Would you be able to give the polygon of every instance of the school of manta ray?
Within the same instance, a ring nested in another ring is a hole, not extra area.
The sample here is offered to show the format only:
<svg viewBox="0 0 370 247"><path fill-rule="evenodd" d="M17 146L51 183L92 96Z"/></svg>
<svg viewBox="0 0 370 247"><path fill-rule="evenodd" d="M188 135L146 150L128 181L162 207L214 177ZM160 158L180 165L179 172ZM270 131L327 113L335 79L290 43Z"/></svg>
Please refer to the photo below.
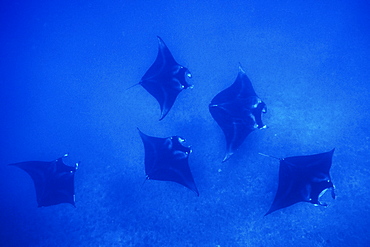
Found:
<svg viewBox="0 0 370 247"><path fill-rule="evenodd" d="M267 106L257 95L250 81L240 63L236 80L227 88L215 95L209 105L209 112L221 129L225 137L226 146L225 155L221 162L226 162L232 157L251 132L258 129L266 128L262 121L262 115L267 112ZM334 149L329 151L317 154L278 158L265 154L260 154L279 160L280 164L279 171L279 178L276 195L266 215L299 202L306 202L316 205L327 206L319 201L322 194L330 188L333 200L335 198L334 187L330 175L330 171ZM145 154L145 169L146 179L151 180L171 181L182 185L189 189L199 196L199 192L193 177L188 161L192 149L185 145L185 139L179 136L163 137L148 136L138 128L139 135L143 143ZM159 120L163 120L169 113L179 94L182 90L193 87L186 80L192 77L189 70L176 62L169 49L161 38L158 36L158 53L154 62L140 80L139 84L158 101L160 108L160 116ZM32 161L9 164L20 168L29 174L34 182L38 207L49 206L64 203L69 203L75 206L74 175L78 167L79 163L72 167L63 163L63 158L67 156L67 154L52 161Z"/></svg>

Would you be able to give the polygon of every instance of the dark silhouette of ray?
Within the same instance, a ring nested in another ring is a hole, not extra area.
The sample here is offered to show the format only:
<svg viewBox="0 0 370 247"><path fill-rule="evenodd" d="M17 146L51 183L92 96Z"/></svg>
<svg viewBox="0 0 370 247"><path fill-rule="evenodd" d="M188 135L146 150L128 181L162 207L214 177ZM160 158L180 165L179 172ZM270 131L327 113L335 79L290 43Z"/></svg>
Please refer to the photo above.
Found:
<svg viewBox="0 0 370 247"><path fill-rule="evenodd" d="M138 83L147 90L151 95L155 97L158 102L160 106L161 111L161 115L160 120L162 120L168 113L172 107L179 93L183 90L193 86L186 82L186 77L191 78L191 74L189 70L176 62L168 48L160 37L158 37L159 44L157 57L155 61L141 79L142 80Z"/></svg>
<svg viewBox="0 0 370 247"><path fill-rule="evenodd" d="M190 147L182 146L185 140L181 137L175 136L164 138L153 137L145 134L139 130L140 135L144 144L145 152L145 168L146 178L149 179L165 181L172 181L180 184L188 188L193 191L199 196L199 193L194 181L193 177L188 164L188 158L191 151Z"/></svg>
<svg viewBox="0 0 370 247"><path fill-rule="evenodd" d="M64 156L50 162L38 161L32 161L9 164L12 166L15 166L20 168L28 173L31 177L34 183L36 192L38 207L55 205L62 203L69 203L75 206L74 177L76 171L78 166L78 162L74 167L68 166L64 164L62 159L68 155L66 153Z"/></svg>
<svg viewBox="0 0 370 247"><path fill-rule="evenodd" d="M297 156L280 159L279 180L278 189L274 200L269 211L264 215L267 215L275 211L292 205L299 202L308 202L316 205L327 206L327 204L321 203L319 200L320 197L327 189L331 189L333 200L335 197L334 187L329 173L332 163L332 158L334 151L334 149L328 152L318 154L302 156Z"/></svg>
<svg viewBox="0 0 370 247"><path fill-rule="evenodd" d="M223 162L229 159L232 154L238 149L248 135L253 131L257 129L262 129L267 127L262 122L262 113L267 112L266 104L257 96L249 79L240 65L239 67L239 73L234 83L228 88L222 91L214 97L209 106L209 109L212 116L221 128L224 133L226 140L226 154L223 160Z"/></svg>

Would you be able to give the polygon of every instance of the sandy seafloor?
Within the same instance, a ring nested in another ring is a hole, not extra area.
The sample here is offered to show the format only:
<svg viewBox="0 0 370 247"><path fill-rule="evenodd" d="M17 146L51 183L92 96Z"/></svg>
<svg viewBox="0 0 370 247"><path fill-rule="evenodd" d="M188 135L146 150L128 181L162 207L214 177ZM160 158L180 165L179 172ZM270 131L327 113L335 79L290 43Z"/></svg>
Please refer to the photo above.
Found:
<svg viewBox="0 0 370 247"><path fill-rule="evenodd" d="M3 0L0 6L0 126L0 246L223 246L369 246L370 240L369 98L370 92L370 10L368 1L198 1L17 1ZM261 152L280 157L314 154L328 151L335 147L331 175L336 188L337 197L334 201L327 192L321 199L328 207L316 207L308 203L299 203L264 217L272 202L278 185L278 161L257 155ZM243 65L257 93L267 105L268 111L262 118L268 129L253 132L229 161L221 163L225 150L225 141L222 131L209 114L208 104L217 93L232 84L237 75L239 62ZM163 137L178 135L184 137L193 150L189 162L200 196L173 182L145 181L143 145L137 131L137 126L148 135ZM160 114L158 102L140 86L125 90L139 81L157 55L157 35L163 38L177 61L191 70L194 88L183 91L164 120L158 121ZM37 208L33 183L27 173L6 164L31 160L51 161L65 153L71 154L65 161L69 165L82 161L75 176L76 208L68 204Z"/></svg>

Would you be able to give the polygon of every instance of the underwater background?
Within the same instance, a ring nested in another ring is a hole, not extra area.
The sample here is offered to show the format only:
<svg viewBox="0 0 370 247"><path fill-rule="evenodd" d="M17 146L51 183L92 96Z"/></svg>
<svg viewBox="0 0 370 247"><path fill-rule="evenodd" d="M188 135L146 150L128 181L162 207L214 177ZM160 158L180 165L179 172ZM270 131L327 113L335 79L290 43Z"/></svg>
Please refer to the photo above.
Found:
<svg viewBox="0 0 370 247"><path fill-rule="evenodd" d="M370 37L370 5L368 1L193 1L118 1L31 1L1 0L0 8L0 246L298 246L370 246L370 159L369 155ZM334 201L327 192L320 200L329 204L327 208L301 202L264 216L273 201L277 189L279 162L257 153L283 157L326 152L335 148L331 173L337 196ZM240 61L258 94L268 106L262 120L269 128L251 133L236 153L226 163L221 163L225 152L224 134L209 113L208 105L215 95L232 84L237 76ZM148 135L160 137L179 135L192 147L189 162L200 196L176 183L151 180L144 182L144 148L136 127ZM75 176L76 208L69 204L38 208L33 183L28 173L6 164L32 160L50 161L69 153L64 160L69 165L81 161ZM190 69L193 77L188 80L195 88L183 90L166 118L159 122L160 112L158 101L140 86L129 87L138 83L157 56L157 34L164 40L178 63Z"/></svg>

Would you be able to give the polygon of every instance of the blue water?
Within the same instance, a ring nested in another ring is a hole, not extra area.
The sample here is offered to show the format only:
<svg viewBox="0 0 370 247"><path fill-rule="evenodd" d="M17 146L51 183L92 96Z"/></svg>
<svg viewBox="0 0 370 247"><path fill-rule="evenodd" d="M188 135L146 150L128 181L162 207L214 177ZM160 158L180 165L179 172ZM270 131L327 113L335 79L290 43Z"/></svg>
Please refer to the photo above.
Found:
<svg viewBox="0 0 370 247"><path fill-rule="evenodd" d="M365 1L230 1L83 1L25 1L3 0L0 5L0 140L0 246L275 246L370 246L369 148L370 42L370 5ZM299 203L264 217L274 198L278 181L278 161L258 155L259 152L281 157L327 152L336 147L331 172L337 195L335 201L326 193L321 200L329 204L328 208L314 206L308 203ZM269 128L253 132L229 161L221 163L225 149L224 134L208 112L208 104L217 93L232 84L237 74L240 61L258 93L269 109L262 119ZM137 127L149 135L161 137L181 135L193 148L189 161L200 196L173 182L144 181L144 151ZM195 88L183 91L164 120L158 121L160 114L158 103L140 86L125 90L137 83L155 59L157 52L157 35L161 36L178 62L189 68L194 78L189 80ZM82 161L75 176L76 208L68 204L37 208L33 182L25 171L5 165L11 163L32 160L50 161L65 154L71 154L64 161L69 164Z"/></svg>

